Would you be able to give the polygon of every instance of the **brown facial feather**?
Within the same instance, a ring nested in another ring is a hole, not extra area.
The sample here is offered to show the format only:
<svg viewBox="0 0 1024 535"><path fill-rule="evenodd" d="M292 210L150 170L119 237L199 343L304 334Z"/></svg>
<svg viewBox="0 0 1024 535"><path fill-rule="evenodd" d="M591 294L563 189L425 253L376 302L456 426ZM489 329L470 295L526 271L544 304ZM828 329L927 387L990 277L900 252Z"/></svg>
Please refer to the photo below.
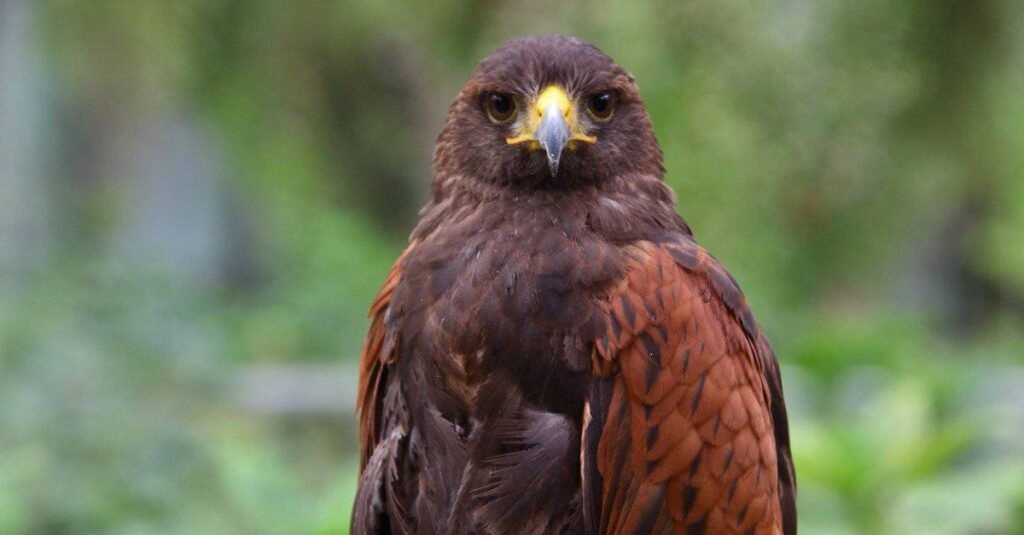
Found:
<svg viewBox="0 0 1024 535"><path fill-rule="evenodd" d="M566 37L534 37L511 41L480 64L475 74L465 85L450 110L435 151L435 201L449 178L476 180L508 188L561 189L599 183L605 178L630 174L661 176L664 172L661 153L633 78L596 48L580 40ZM616 111L607 122L596 124L590 134L596 135L598 142L592 145L585 144L563 155L557 178L553 181L543 151L530 152L507 144L506 139L511 133L509 125L493 125L483 109L483 98L491 91L507 92L522 103L550 84L560 85L573 98L582 101L596 93L610 91L617 95Z"/></svg>
<svg viewBox="0 0 1024 535"><path fill-rule="evenodd" d="M582 533L736 532L795 533L794 481L778 365L732 277L694 242L688 227L675 211L675 196L662 180L661 154L632 78L594 47L567 37L514 40L482 63L453 105L435 151L433 197L423 209L411 243L392 269L371 309L372 321L361 363L359 402L362 467L352 527L355 533ZM612 89L619 99L614 116L591 133L599 140L564 155L558 175L551 177L543 154L505 143L506 127L489 121L480 105L481 96L495 89L526 95L554 82L575 97Z"/></svg>

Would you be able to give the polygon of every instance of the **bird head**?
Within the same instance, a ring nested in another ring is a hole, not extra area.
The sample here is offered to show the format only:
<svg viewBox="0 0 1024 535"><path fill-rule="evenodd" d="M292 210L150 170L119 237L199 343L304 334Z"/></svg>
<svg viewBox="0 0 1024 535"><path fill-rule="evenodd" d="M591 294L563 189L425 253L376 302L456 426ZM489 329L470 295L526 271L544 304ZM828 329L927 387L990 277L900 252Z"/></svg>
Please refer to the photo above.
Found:
<svg viewBox="0 0 1024 535"><path fill-rule="evenodd" d="M594 46L574 38L559 36L519 38L509 42L481 62L451 108L435 152L435 172L443 178L457 176L510 186L560 187L599 182L605 178L633 173L661 176L663 172L661 153L635 83L630 75Z"/></svg>

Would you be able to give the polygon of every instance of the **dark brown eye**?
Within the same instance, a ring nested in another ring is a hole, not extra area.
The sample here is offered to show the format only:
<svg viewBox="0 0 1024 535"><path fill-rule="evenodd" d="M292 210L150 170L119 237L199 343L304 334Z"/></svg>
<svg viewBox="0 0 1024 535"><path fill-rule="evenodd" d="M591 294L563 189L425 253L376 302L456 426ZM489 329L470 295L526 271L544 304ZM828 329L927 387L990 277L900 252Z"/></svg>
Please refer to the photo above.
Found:
<svg viewBox="0 0 1024 535"><path fill-rule="evenodd" d="M591 96L588 103L588 111L594 119L602 121L610 118L614 109L614 95L610 92L602 92Z"/></svg>
<svg viewBox="0 0 1024 535"><path fill-rule="evenodd" d="M499 124L504 124L510 122L514 115L516 110L516 104L514 99L510 96L506 94L495 92L490 92L485 97L485 107L490 120Z"/></svg>

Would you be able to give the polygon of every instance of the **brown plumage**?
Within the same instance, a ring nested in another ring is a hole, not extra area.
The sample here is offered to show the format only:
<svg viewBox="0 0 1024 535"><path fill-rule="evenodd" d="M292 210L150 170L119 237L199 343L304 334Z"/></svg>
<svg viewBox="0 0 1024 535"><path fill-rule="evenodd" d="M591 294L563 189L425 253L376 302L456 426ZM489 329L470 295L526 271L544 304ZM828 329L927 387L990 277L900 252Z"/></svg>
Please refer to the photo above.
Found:
<svg viewBox="0 0 1024 535"><path fill-rule="evenodd" d="M409 245L391 271L371 309L372 322L362 357L359 400L362 463L352 531L365 533L796 533L795 484L779 370L773 352L732 277L696 243L676 210L674 194L664 183L661 154L633 79L596 48L566 36L513 40L481 63L452 106L436 148L433 190Z"/></svg>

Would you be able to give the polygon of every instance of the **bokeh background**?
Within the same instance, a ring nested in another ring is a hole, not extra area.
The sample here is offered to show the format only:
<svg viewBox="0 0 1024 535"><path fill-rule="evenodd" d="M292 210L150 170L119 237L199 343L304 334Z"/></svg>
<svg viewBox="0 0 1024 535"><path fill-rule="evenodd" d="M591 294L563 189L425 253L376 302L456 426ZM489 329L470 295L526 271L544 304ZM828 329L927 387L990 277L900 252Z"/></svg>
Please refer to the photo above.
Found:
<svg viewBox="0 0 1024 535"><path fill-rule="evenodd" d="M510 37L533 33L570 33L591 40L634 73L649 107L682 212L701 240L738 278L781 357L790 411L803 534L1024 533L1024 4L1018 0L706 1L635 3L566 1L296 2L205 0L163 2L0 0L0 533L346 534L357 469L353 409L355 370L368 304L411 229L429 185L431 148L448 106L477 61Z"/></svg>

